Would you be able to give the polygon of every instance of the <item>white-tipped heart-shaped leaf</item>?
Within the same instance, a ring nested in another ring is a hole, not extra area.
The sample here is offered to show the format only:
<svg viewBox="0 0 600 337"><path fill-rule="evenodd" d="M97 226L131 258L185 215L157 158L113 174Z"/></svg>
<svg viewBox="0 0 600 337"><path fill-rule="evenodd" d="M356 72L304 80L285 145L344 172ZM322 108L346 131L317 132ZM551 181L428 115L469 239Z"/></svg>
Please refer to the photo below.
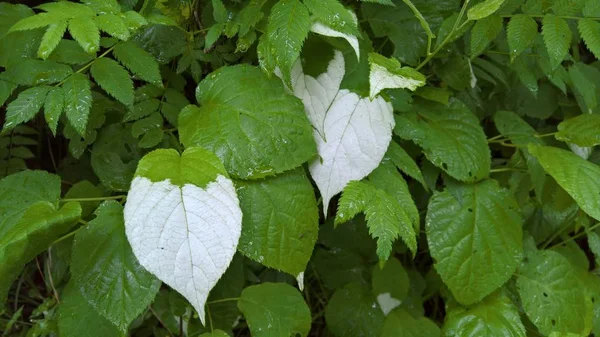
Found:
<svg viewBox="0 0 600 337"><path fill-rule="evenodd" d="M134 253L141 265L168 285L182 294L196 309L203 323L205 318L204 307L209 292L225 271L233 258L241 232L242 215L234 185L228 177L224 166L214 154L200 148L188 148L181 156L174 150L155 150L141 159L130 189L124 211L126 233Z"/></svg>
<svg viewBox="0 0 600 337"><path fill-rule="evenodd" d="M340 85L345 73L344 58L341 52L335 51L334 59L329 63L327 71L315 78L304 74L300 62L297 62L292 72L293 93L303 101L309 119L315 130L314 135L317 146L319 157L310 162L310 172L317 185L323 198L324 211L326 215L329 202L333 196L341 192L348 182L364 178L379 165L390 143L394 124L392 105L379 96L373 100L362 98L358 95L345 89L340 90Z"/></svg>
<svg viewBox="0 0 600 337"><path fill-rule="evenodd" d="M317 34L325 36L333 37L337 37L345 39L350 45L356 53L357 59L360 59L360 51L358 38L354 35L347 32L343 32L337 29L331 25L319 20L315 20L311 27L311 31ZM355 27L358 21L356 15L351 10L347 10L348 14L352 19Z"/></svg>
<svg viewBox="0 0 600 337"><path fill-rule="evenodd" d="M426 84L424 75L412 68L408 67L401 67L400 62L393 58L388 58L376 53L370 53L368 58L370 66L369 82L370 84L370 98L372 99L384 89L388 88L393 89L397 88L404 89L408 89L413 91Z"/></svg>

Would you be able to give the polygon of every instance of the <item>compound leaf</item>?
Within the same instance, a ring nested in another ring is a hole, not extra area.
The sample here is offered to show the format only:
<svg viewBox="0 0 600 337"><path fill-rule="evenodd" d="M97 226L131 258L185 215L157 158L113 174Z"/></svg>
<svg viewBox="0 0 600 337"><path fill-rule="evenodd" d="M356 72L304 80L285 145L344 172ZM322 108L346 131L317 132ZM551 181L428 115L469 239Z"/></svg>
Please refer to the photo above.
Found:
<svg viewBox="0 0 600 337"><path fill-rule="evenodd" d="M586 18L579 20L578 25L578 29L584 42L589 50L593 53L596 58L600 58L600 23L592 19Z"/></svg>
<svg viewBox="0 0 600 337"><path fill-rule="evenodd" d="M68 78L63 84L62 89L63 87L65 105L64 107L65 113L71 125L82 137L86 135L86 129L92 103L92 97L90 88L91 84L87 77L80 73L75 73Z"/></svg>
<svg viewBox="0 0 600 337"><path fill-rule="evenodd" d="M542 35L550 58L552 69L556 68L562 62L569 52L569 48L572 40L572 33L566 21L562 18L552 14L548 14L544 16L542 23Z"/></svg>
<svg viewBox="0 0 600 337"><path fill-rule="evenodd" d="M146 81L162 88L163 85L158 63L153 56L132 42L126 42L116 45L113 51L115 58L134 74L145 81Z"/></svg>
<svg viewBox="0 0 600 337"><path fill-rule="evenodd" d="M532 46L538 33L538 26L536 21L528 15L524 14L517 14L511 18L507 28L507 34L511 60L513 60L519 55Z"/></svg>
<svg viewBox="0 0 600 337"><path fill-rule="evenodd" d="M99 30L94 21L89 18L81 17L77 17L69 20L68 28L71 35L87 53L94 53L99 50L100 34Z"/></svg>
<svg viewBox="0 0 600 337"><path fill-rule="evenodd" d="M468 20L479 20L488 17L496 12L507 0L487 0L474 6L468 10L467 16Z"/></svg>
<svg viewBox="0 0 600 337"><path fill-rule="evenodd" d="M480 55L496 37L503 28L503 21L501 16L497 15L492 15L477 21L474 25L471 31L470 50L471 57L474 58Z"/></svg>
<svg viewBox="0 0 600 337"><path fill-rule="evenodd" d="M6 110L6 117L3 128L3 132L5 132L12 129L18 125L33 119L43 105L47 94L51 87L44 85L40 86L32 87L21 92L17 98L9 104Z"/></svg>
<svg viewBox="0 0 600 337"><path fill-rule="evenodd" d="M67 28L67 21L61 21L50 25L47 29L43 37L41 42L37 53L38 57L43 59L47 59L52 52L57 46L61 40Z"/></svg>
<svg viewBox="0 0 600 337"><path fill-rule="evenodd" d="M303 44L308 35L310 28L310 23L309 12L305 5L298 0L281 0L276 3L271 10L271 13L269 17L266 35L271 46L266 52L272 54L278 67L279 67L287 84L291 86L291 70L299 56Z"/></svg>
<svg viewBox="0 0 600 337"><path fill-rule="evenodd" d="M134 99L133 83L127 71L115 61L109 58L101 57L103 58L96 59L91 68L91 73L94 79L102 89L122 103L126 105L133 105Z"/></svg>

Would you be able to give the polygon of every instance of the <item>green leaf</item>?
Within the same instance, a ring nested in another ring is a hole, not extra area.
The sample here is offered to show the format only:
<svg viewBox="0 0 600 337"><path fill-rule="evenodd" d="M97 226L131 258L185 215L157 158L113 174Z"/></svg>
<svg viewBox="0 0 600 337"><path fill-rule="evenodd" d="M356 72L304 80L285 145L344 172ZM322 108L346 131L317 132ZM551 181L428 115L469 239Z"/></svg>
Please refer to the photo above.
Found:
<svg viewBox="0 0 600 337"><path fill-rule="evenodd" d="M409 277L401 263L395 258L390 258L385 264L383 269L378 266L373 266L372 281L372 286L373 292L377 297L378 303L385 315L389 314L392 310L401 304L404 299L408 296L409 290Z"/></svg>
<svg viewBox="0 0 600 337"><path fill-rule="evenodd" d="M447 313L443 328L444 336L479 337L512 336L510 337L525 337L526 333L525 328L521 321L517 307L513 304L508 296L503 291L500 291L487 297L481 302L471 307L463 307L455 304Z"/></svg>
<svg viewBox="0 0 600 337"><path fill-rule="evenodd" d="M393 2L392 0L360 0L363 2L370 3L374 3L384 5L392 6L396 6Z"/></svg>
<svg viewBox="0 0 600 337"><path fill-rule="evenodd" d="M8 81L21 85L31 86L43 84L50 84L57 83L63 80L72 73L72 67L53 61L48 60L44 61L27 59L10 68L5 72L0 75L0 77Z"/></svg>
<svg viewBox="0 0 600 337"><path fill-rule="evenodd" d="M319 21L334 30L346 34L360 36L360 33L352 13L348 10L337 0L304 0L303 2L306 6L313 16L313 20Z"/></svg>
<svg viewBox="0 0 600 337"><path fill-rule="evenodd" d="M122 103L126 105L133 105L134 99L133 83L127 71L115 61L108 58L103 57L95 60L91 67L91 73L94 79L102 89Z"/></svg>
<svg viewBox="0 0 600 337"><path fill-rule="evenodd" d="M97 186L93 184L87 180L81 180L73 185L67 192L64 196L65 199L69 199L74 198L74 199L83 198L99 198L99 201L88 201L82 204L82 218L86 218L94 212L94 210L101 204L100 198L106 195L104 189L101 185Z"/></svg>
<svg viewBox="0 0 600 337"><path fill-rule="evenodd" d="M259 22L263 18L264 14L262 11L262 8L266 0L251 0L239 13L236 19L239 25L239 37L244 36L250 32Z"/></svg>
<svg viewBox="0 0 600 337"><path fill-rule="evenodd" d="M212 26L211 26L206 35L205 40L205 50L209 49L214 45L221 35L223 31L224 27L224 24L216 24Z"/></svg>
<svg viewBox="0 0 600 337"><path fill-rule="evenodd" d="M474 6L468 10L467 15L468 20L479 20L488 17L493 14L504 4L506 0L487 0Z"/></svg>
<svg viewBox="0 0 600 337"><path fill-rule="evenodd" d="M600 167L597 165L583 159L571 152L553 147L545 146L529 145L529 151L533 156L537 158L547 173L551 175L556 181L579 205L583 211L597 220L600 220L600 179Z"/></svg>
<svg viewBox="0 0 600 337"><path fill-rule="evenodd" d="M600 17L600 3L594 0L587 0L584 5L583 9L582 9L584 17Z"/></svg>
<svg viewBox="0 0 600 337"><path fill-rule="evenodd" d="M85 300L80 292L79 292L71 282L67 284L61 297L61 303L58 310L58 327L61 336L69 337L74 336L102 337L119 336L120 332L113 324L96 312L94 308Z"/></svg>
<svg viewBox="0 0 600 337"><path fill-rule="evenodd" d="M9 223L12 217L4 218L0 228L0 272L3 276L0 282L0 301L4 302L8 291L12 283L20 274L25 264L45 250L56 240L68 231L79 219L81 212L81 208L78 203L68 203L59 209L53 203L46 201L41 201L36 203L31 203L16 223ZM6 194L12 194L18 185L11 183L13 179L6 181L11 177L16 178L17 174L4 179L0 183L7 183L7 191L1 200L5 200ZM23 201L23 196L13 204L20 211L24 204L29 204L28 200ZM35 173L25 171L21 178ZM20 194L25 194L23 190L17 190Z"/></svg>
<svg viewBox="0 0 600 337"><path fill-rule="evenodd" d="M578 21L578 29L588 49L593 53L596 58L600 58L600 23L592 19L585 18Z"/></svg>
<svg viewBox="0 0 600 337"><path fill-rule="evenodd" d="M503 28L503 21L501 16L497 15L492 15L477 21L474 25L471 31L470 50L471 58L474 58L480 55L496 37Z"/></svg>
<svg viewBox="0 0 600 337"><path fill-rule="evenodd" d="M382 261L387 260L391 254L393 242L400 236L413 253L413 255L416 251L416 245L415 220L414 216L399 203L397 199L385 191L365 182L351 181L345 188L339 201L338 209L335 220L336 225L347 221L355 217L358 213L363 212L366 216L369 232L373 238L377 238L377 254ZM407 193L407 188L404 186L404 193ZM402 179L399 175L397 179ZM400 189L399 193L403 193Z"/></svg>
<svg viewBox="0 0 600 337"><path fill-rule="evenodd" d="M309 309L301 295L296 289L289 285L284 283L261 283L263 284L247 287L244 289L238 302L238 307L242 312L246 319L252 336L261 337L288 337L294 334L298 334L302 336L307 336L311 326L311 315Z"/></svg>
<svg viewBox="0 0 600 337"><path fill-rule="evenodd" d="M113 124L102 128L92 149L91 160L91 164L95 174L106 188L115 191L128 191L130 187L131 181L141 155L137 145L138 143L137 139L132 136L130 127Z"/></svg>
<svg viewBox="0 0 600 337"><path fill-rule="evenodd" d="M43 37L37 53L38 57L43 59L47 59L52 52L57 46L61 40L67 28L67 21L61 21L54 24L51 24L46 31Z"/></svg>
<svg viewBox="0 0 600 337"><path fill-rule="evenodd" d="M184 53L187 44L186 35L184 31L178 27L155 24L141 28L132 39L138 46L149 53L161 64L165 64L175 57Z"/></svg>
<svg viewBox="0 0 600 337"><path fill-rule="evenodd" d="M284 81L291 87L291 72L292 68L299 56L304 42L308 35L310 27L310 21L308 9L298 0L281 0L276 3L271 10L271 13L269 17L266 35L271 46L267 52L273 56L276 63L282 72Z"/></svg>
<svg viewBox="0 0 600 337"><path fill-rule="evenodd" d="M532 46L538 33L538 26L536 21L528 15L524 14L517 14L511 18L507 28L507 34L511 60L512 61L519 55Z"/></svg>
<svg viewBox="0 0 600 337"><path fill-rule="evenodd" d="M544 16L542 23L542 34L551 62L552 68L556 68L565 58L569 52L569 50L572 38L572 33L566 21L562 18L552 14L548 14Z"/></svg>
<svg viewBox="0 0 600 337"><path fill-rule="evenodd" d="M75 130L83 137L85 136L92 102L92 97L90 87L90 82L84 74L76 73L72 75L64 82L62 87L64 92L65 104L64 110L68 120Z"/></svg>
<svg viewBox="0 0 600 337"><path fill-rule="evenodd" d="M361 21L367 20L371 27L375 36L381 38L388 38L394 45L394 51L393 56L397 58L403 63L415 66L419 63L426 54L428 41L427 36L422 24L409 7L400 1L394 1L395 7L379 6L381 5L363 3L361 7L363 17ZM459 11L458 2L454 0L444 0L440 1L424 0L414 1L416 7L430 27L432 31L438 31L441 24L444 19L450 17L450 14Z"/></svg>
<svg viewBox="0 0 600 337"><path fill-rule="evenodd" d="M378 337L385 318L383 313L377 304L376 300L367 287L359 283L351 283L343 288L337 289L329 301L325 310L325 317L328 329L336 336L343 337L359 337L363 336Z"/></svg>
<svg viewBox="0 0 600 337"><path fill-rule="evenodd" d="M394 310L385 318L380 337L437 337L441 336L440 328L433 321L426 317L414 318L409 312L401 308L399 308ZM468 335L456 335L461 337Z"/></svg>
<svg viewBox="0 0 600 337"><path fill-rule="evenodd" d="M304 107L300 100L286 93L281 82L275 78L269 79L260 69L246 65L238 65L222 68L206 77L198 86L196 90L197 99L201 106L186 106L179 115L180 135L181 142L186 146L201 146L217 154L224 163L229 174L236 178L245 179L255 179L273 175L299 166L317 153L311 127L304 111Z"/></svg>
<svg viewBox="0 0 600 337"><path fill-rule="evenodd" d="M510 139L512 143L518 145L523 152L534 188L536 192L536 197L541 201L543 196L549 196L544 192L546 181L546 176L538 160L528 152L527 147L529 143L543 145L544 141L540 138L536 137L537 135L536 131L525 121L515 113L511 111L497 111L494 117L494 122L501 135Z"/></svg>
<svg viewBox="0 0 600 337"><path fill-rule="evenodd" d="M574 93L583 113L593 113L598 111L598 100L600 89L600 85L596 85L596 80L600 74L599 70L593 67L580 62L579 62L568 68L569 77L571 81L570 85Z"/></svg>
<svg viewBox="0 0 600 337"><path fill-rule="evenodd" d="M377 53L370 53L368 57L369 58L370 70L369 80L370 84L370 98L374 99L381 90L390 88L393 89L395 88L406 89L413 91L426 84L426 80L425 76L413 68L407 67L401 67L400 63L395 59L391 58L387 58Z"/></svg>
<svg viewBox="0 0 600 337"><path fill-rule="evenodd" d="M69 24L68 28L71 35L87 53L96 53L99 49L100 33L94 21L89 18L83 18L77 17L69 20Z"/></svg>
<svg viewBox="0 0 600 337"><path fill-rule="evenodd" d="M73 246L73 254L71 270L74 286L95 310L115 325L122 331L126 331L129 325L153 300L161 284L158 280L141 266L133 254L125 234L123 218L123 208L117 201L109 201L102 204L95 212L96 218L76 234Z"/></svg>
<svg viewBox="0 0 600 337"><path fill-rule="evenodd" d="M218 329L216 329L211 332L203 333L205 334L200 335L200 337L229 337L229 335L223 331Z"/></svg>
<svg viewBox="0 0 600 337"><path fill-rule="evenodd" d="M97 28L103 31L112 36L124 41L128 40L130 36L129 30L126 24L122 18L115 14L107 13L96 17L94 21L97 26Z"/></svg>
<svg viewBox="0 0 600 337"><path fill-rule="evenodd" d="M125 21L129 29L133 31L138 29L143 26L148 25L148 21L141 15L137 12L133 11L128 11L123 13L123 18Z"/></svg>
<svg viewBox="0 0 600 337"><path fill-rule="evenodd" d="M243 215L242 232L237 249L246 256L266 266L281 270L295 276L304 271L312 253L318 235L318 210L313 188L303 169L301 168L264 180L238 182L237 186Z"/></svg>
<svg viewBox="0 0 600 337"><path fill-rule="evenodd" d="M16 89L17 85L11 82L7 81L0 80L0 105L3 105L10 96L15 89Z"/></svg>
<svg viewBox="0 0 600 337"><path fill-rule="evenodd" d="M22 19L17 22L9 29L9 33L11 32L27 30L31 30L47 26L59 22L62 18L57 17L46 13L39 13L39 14L31 16L26 17Z"/></svg>
<svg viewBox="0 0 600 337"><path fill-rule="evenodd" d="M226 9L222 1L223 0L210 0L212 1L213 11L213 16L216 22L221 23L226 23L228 20L228 14Z"/></svg>
<svg viewBox="0 0 600 337"><path fill-rule="evenodd" d="M50 174L44 171L25 171L5 177L0 182L0 196L3 201L0 205L0 237L2 237L6 231L12 228L22 216L29 206L35 203L45 201L57 206L60 196L60 178L56 175Z"/></svg>
<svg viewBox="0 0 600 337"><path fill-rule="evenodd" d="M399 145L396 142L392 141L389 146L388 150L385 157L389 158L392 162L397 168L423 185L423 187L427 189L427 186L422 175L421 171L415 162L403 148Z"/></svg>
<svg viewBox="0 0 600 337"><path fill-rule="evenodd" d="M163 87L163 85L158 63L152 55L140 48L134 42L127 42L116 45L113 52L114 56L128 69L134 74L140 78L161 88Z"/></svg>
<svg viewBox="0 0 600 337"><path fill-rule="evenodd" d="M66 1L59 2L54 2L44 3L36 7L48 12L52 15L62 18L74 18L79 17L83 19L89 19L95 15L94 11L89 7L83 4Z"/></svg>
<svg viewBox="0 0 600 337"><path fill-rule="evenodd" d="M175 149L160 149L149 153L140 160L127 197L127 202L124 209L125 229L134 254L142 266L185 297L198 313L201 321L205 325L205 314L204 309L209 292L226 270L232 259L241 233L242 221L242 214L233 182L229 179L223 165L217 156L204 149L197 147L192 147L185 150L181 155ZM179 263L183 257L189 263Z"/></svg>
<svg viewBox="0 0 600 337"><path fill-rule="evenodd" d="M18 125L33 119L43 105L47 94L51 87L43 85L42 86L32 87L21 92L18 97L7 106L6 113L6 117L2 132L6 132L14 128Z"/></svg>
<svg viewBox="0 0 600 337"><path fill-rule="evenodd" d="M489 172L491 159L486 137L480 125L478 118L462 103L455 101L448 108L437 104L427 103L413 108L413 112L401 113L396 116L396 125L394 132L402 138L411 140L421 146L425 155L433 164L447 172L450 176L461 181L472 182L480 180L488 176Z"/></svg>
<svg viewBox="0 0 600 337"><path fill-rule="evenodd" d="M76 41L62 39L58 44L58 45L50 55L47 59L56 61L62 63L74 65L81 65L89 62L94 59L94 55L86 53Z"/></svg>
<svg viewBox="0 0 600 337"><path fill-rule="evenodd" d="M82 2L87 6L94 10L98 14L109 13L113 13L113 14L121 12L121 8L117 0L83 0Z"/></svg>
<svg viewBox="0 0 600 337"><path fill-rule="evenodd" d="M586 322L591 320L591 310L587 310L587 303L590 299L586 297L582 282L568 260L557 252L545 250L543 251L535 251L528 255L524 264L520 267L517 282L517 286L524 310L528 317L532 321L542 334L547 335L554 331L566 333L575 333L587 336L590 332Z"/></svg>
<svg viewBox="0 0 600 337"><path fill-rule="evenodd" d="M508 190L501 188L495 180L485 180L475 185L458 185L449 187L443 192L436 192L429 202L426 220L427 239L432 257L436 261L435 268L458 302L468 305L478 302L501 286L511 278L522 257L522 219L518 204L514 197Z"/></svg>
<svg viewBox="0 0 600 337"><path fill-rule="evenodd" d="M583 114L576 117L561 122L558 126L558 131L555 136L558 140L575 144L584 147L589 147L597 145L600 145L600 115L596 114Z"/></svg>
<svg viewBox="0 0 600 337"><path fill-rule="evenodd" d="M56 136L56 131L60 117L64 109L65 101L64 92L62 87L53 87L48 93L45 99L44 106L44 113L45 119L53 135Z"/></svg>

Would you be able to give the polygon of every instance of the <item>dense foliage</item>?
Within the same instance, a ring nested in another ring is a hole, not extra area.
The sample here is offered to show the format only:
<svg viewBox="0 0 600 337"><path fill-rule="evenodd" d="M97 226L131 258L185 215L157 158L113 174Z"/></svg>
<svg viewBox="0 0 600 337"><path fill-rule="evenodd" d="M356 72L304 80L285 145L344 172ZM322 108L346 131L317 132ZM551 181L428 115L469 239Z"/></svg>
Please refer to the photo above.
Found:
<svg viewBox="0 0 600 337"><path fill-rule="evenodd" d="M83 0L0 3L0 254L0 329L2 336L131 336L278 337L301 336L373 337L490 336L600 336L600 149L600 39L600 0Z"/></svg>

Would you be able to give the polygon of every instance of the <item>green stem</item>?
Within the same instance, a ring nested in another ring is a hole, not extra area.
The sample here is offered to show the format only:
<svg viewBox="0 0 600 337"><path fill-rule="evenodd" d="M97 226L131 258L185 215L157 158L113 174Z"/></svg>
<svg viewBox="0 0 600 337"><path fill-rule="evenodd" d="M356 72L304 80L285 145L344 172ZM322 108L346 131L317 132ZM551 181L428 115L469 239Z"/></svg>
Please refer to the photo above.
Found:
<svg viewBox="0 0 600 337"><path fill-rule="evenodd" d="M412 2L411 0L403 0L403 1L411 10L419 22L423 29L424 29L428 39L427 54L428 56L431 52L432 39L436 37L435 36L431 30L430 26L426 20L420 12Z"/></svg>
<svg viewBox="0 0 600 337"><path fill-rule="evenodd" d="M497 169L491 169L490 172L491 173L510 172L528 172L525 170L513 168L499 168Z"/></svg>
<svg viewBox="0 0 600 337"><path fill-rule="evenodd" d="M586 231L580 233L573 236L568 239L551 246L548 249L570 242L577 239L598 228L600 228L600 222L592 226Z"/></svg>
<svg viewBox="0 0 600 337"><path fill-rule="evenodd" d="M503 135L498 135L493 137L492 137L487 140L489 142L494 142L498 141L505 138L504 137Z"/></svg>
<svg viewBox="0 0 600 337"><path fill-rule="evenodd" d="M60 202L91 202L96 201L115 200L124 199L128 196L124 195L120 195L116 196L101 197L87 198L65 198L60 200Z"/></svg>
<svg viewBox="0 0 600 337"><path fill-rule="evenodd" d="M111 47L104 52L98 57L91 61L87 64L63 80L54 86L59 86L61 85L70 78L73 74L80 73L89 68L99 59L105 56L109 53L115 48L117 44L115 44L115 45Z"/></svg>
<svg viewBox="0 0 600 337"><path fill-rule="evenodd" d="M70 232L56 240L51 244L54 245L66 239L75 235L82 227L81 227L77 229L71 232Z"/></svg>
<svg viewBox="0 0 600 337"><path fill-rule="evenodd" d="M540 138L548 137L553 136L557 134L557 132L551 132L553 133L541 134L536 134L535 137Z"/></svg>
<svg viewBox="0 0 600 337"><path fill-rule="evenodd" d="M467 7L470 0L466 0L463 5L461 9L460 13L451 31L448 35L436 49L432 52L428 54L424 61L415 68L417 71L424 67L427 63L441 51L451 39L456 31L460 30L470 22L468 20L463 23L459 25L459 24L463 17Z"/></svg>
<svg viewBox="0 0 600 337"><path fill-rule="evenodd" d="M564 19L568 19L575 20L585 19L600 20L600 17L587 17L567 16L562 16L556 15L556 17ZM544 15L528 15L529 17L536 18L543 18L546 16ZM515 15L503 15L500 17L505 18L511 18Z"/></svg>
<svg viewBox="0 0 600 337"><path fill-rule="evenodd" d="M218 300L211 301L206 303L207 305L220 303L233 301L237 301L241 298L237 297L234 297L236 298L226 298Z"/></svg>

